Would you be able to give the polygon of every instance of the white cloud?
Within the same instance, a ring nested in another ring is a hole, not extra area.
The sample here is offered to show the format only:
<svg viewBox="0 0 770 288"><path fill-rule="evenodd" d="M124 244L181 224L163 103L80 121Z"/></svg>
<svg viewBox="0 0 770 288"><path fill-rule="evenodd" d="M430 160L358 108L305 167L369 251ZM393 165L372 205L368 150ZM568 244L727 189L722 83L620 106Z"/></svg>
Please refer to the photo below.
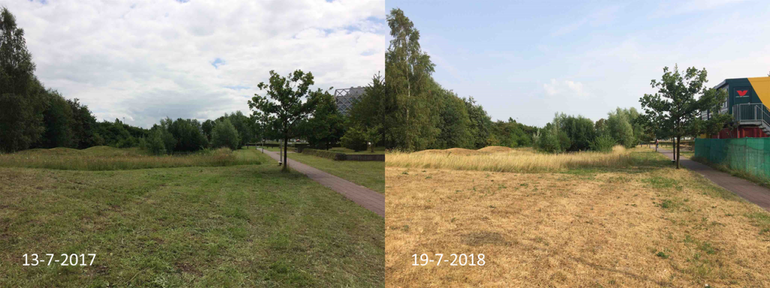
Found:
<svg viewBox="0 0 770 288"><path fill-rule="evenodd" d="M246 101L257 92L256 84L268 80L268 71L273 70L284 75L296 69L313 72L317 88L365 86L378 71L384 72L384 52L386 47L385 0L327 2L319 0L283 1L192 1L185 3L174 1L87 1L65 0L42 3L18 0L5 4L16 17L18 25L25 30L27 45L37 66L36 74L47 87L58 90L67 98L78 98L90 108L99 119L125 118L130 124L148 127L163 117L207 119L238 110L249 113Z"/></svg>
<svg viewBox="0 0 770 288"><path fill-rule="evenodd" d="M543 88L547 96L573 97L582 98L587 98L591 95L584 89L583 83L575 81L570 80L566 80L558 81L555 79L551 79L549 83L543 84Z"/></svg>

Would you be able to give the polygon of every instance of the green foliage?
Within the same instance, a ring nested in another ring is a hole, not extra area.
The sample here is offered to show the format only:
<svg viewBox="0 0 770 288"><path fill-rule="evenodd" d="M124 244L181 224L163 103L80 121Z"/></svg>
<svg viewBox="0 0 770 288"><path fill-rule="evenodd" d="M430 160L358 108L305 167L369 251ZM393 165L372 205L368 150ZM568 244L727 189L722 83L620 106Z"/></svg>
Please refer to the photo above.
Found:
<svg viewBox="0 0 770 288"><path fill-rule="evenodd" d="M289 138L295 136L299 131L298 126L315 110L317 98L309 97L310 91L310 85L314 84L313 76L311 72L305 73L300 70L296 70L287 77L283 77L271 70L268 84L261 82L256 86L261 90L266 90L266 95L262 96L257 94L248 101L249 106L254 112L253 117L259 119L264 119L266 129L270 129L280 134L284 141L285 148ZM288 172L287 160L284 152L283 167L283 171ZM322 93L320 89L315 93Z"/></svg>
<svg viewBox="0 0 770 288"><path fill-rule="evenodd" d="M381 137L380 133L379 135L380 126L378 125L379 126L363 128L363 136L371 150L370 152L374 153L376 144L380 141Z"/></svg>
<svg viewBox="0 0 770 288"><path fill-rule="evenodd" d="M536 133L538 129L535 127L524 125L515 121L510 117L507 122L501 121L499 120L492 123L491 129L491 133L489 145L512 147L528 147L533 145L532 135Z"/></svg>
<svg viewBox="0 0 770 288"><path fill-rule="evenodd" d="M353 105L349 111L348 114L346 127L379 127L380 139L375 145L393 148L396 144L396 134L398 122L397 116L398 108L395 101L395 95L391 93L381 74L374 75L370 84L364 88L364 93Z"/></svg>
<svg viewBox="0 0 770 288"><path fill-rule="evenodd" d="M163 140L164 130L160 129L153 129L150 133L149 137L145 140L143 149L148 151L154 155L161 155L166 154L166 150L165 145Z"/></svg>
<svg viewBox="0 0 770 288"><path fill-rule="evenodd" d="M102 145L97 143L95 138L94 131L96 124L96 120L86 105L81 104L77 98L73 100L66 99L72 112L72 139L74 147L80 149L84 149L93 146Z"/></svg>
<svg viewBox="0 0 770 288"><path fill-rule="evenodd" d="M560 145L569 145L561 147L567 151L584 151L590 149L591 143L596 137L596 131L594 127L594 123L589 119L581 116L568 116L563 113L556 115L555 123L558 123L560 135L566 135L566 137L569 141L563 140L564 136L560 136Z"/></svg>
<svg viewBox="0 0 770 288"><path fill-rule="evenodd" d="M415 28L413 22L406 17L401 9L392 9L387 19L392 39L385 56L385 82L387 86L388 98L396 104L391 119L395 120L391 125L393 132L389 138L393 141L394 146L407 150L421 150L426 148L434 142L440 131L437 127L439 120L434 93L430 93L431 75L434 71L434 65L427 54L422 51L419 41L420 37L419 31Z"/></svg>
<svg viewBox="0 0 770 288"><path fill-rule="evenodd" d="M556 134L559 145L561 152L563 152L567 150L572 144L572 142L568 135L564 131L560 130L559 129L557 134Z"/></svg>
<svg viewBox="0 0 770 288"><path fill-rule="evenodd" d="M165 149L167 154L172 154L177 143L177 139L169 132L170 125L174 122L169 118L161 119L160 124L153 127L157 129L161 131L161 140L163 141Z"/></svg>
<svg viewBox="0 0 770 288"><path fill-rule="evenodd" d="M455 147L470 148L475 146L474 139L472 134L471 120L469 116L465 102L454 93L450 91L445 90L436 84L438 89L437 94L439 101L437 104L442 106L439 110L440 120L439 124L440 132L435 142L432 146L439 149L443 149Z"/></svg>
<svg viewBox="0 0 770 288"><path fill-rule="evenodd" d="M210 143L211 139L211 133L213 128L215 124L215 121L213 120L208 119L201 124L201 129L204 135Z"/></svg>
<svg viewBox="0 0 770 288"><path fill-rule="evenodd" d="M315 156L329 159L334 160L345 160L345 155L344 153L340 153L322 150L310 149L302 149L302 154L312 155Z"/></svg>
<svg viewBox="0 0 770 288"><path fill-rule="evenodd" d="M490 132L492 124L491 117L486 112L481 105L478 105L473 97L468 97L470 98L464 99L469 119L471 123L470 130L471 136L473 140L472 148L482 148L489 145L491 133Z"/></svg>
<svg viewBox="0 0 770 288"><path fill-rule="evenodd" d="M54 91L48 91L45 96L46 102L46 107L43 113L44 133L41 139L39 147L45 148L66 147L73 147L73 135L71 127L74 123L71 107L65 99L58 93Z"/></svg>
<svg viewBox="0 0 770 288"><path fill-rule="evenodd" d="M365 132L362 128L358 127L349 127L344 135L341 139L341 143L343 147L357 151L367 150L367 142Z"/></svg>
<svg viewBox="0 0 770 288"><path fill-rule="evenodd" d="M212 130L212 148L227 147L231 149L236 150L240 142L239 134L237 130L231 122L227 118L217 122Z"/></svg>
<svg viewBox="0 0 770 288"><path fill-rule="evenodd" d="M32 57L26 46L23 29L17 27L15 17L4 6L0 10L0 151L11 152L29 148L32 144L38 141L44 131L42 112L44 106L41 95L45 92L41 85L34 76L35 65L32 61Z"/></svg>
<svg viewBox="0 0 770 288"><path fill-rule="evenodd" d="M345 122L345 117L339 112L334 97L326 91L316 91L310 93L310 96L317 105L311 117L302 123L301 127L302 133L307 140L311 147L325 149L329 149L332 145L337 143L344 134ZM370 103L365 103L368 105L354 105L353 109L363 107L376 109L376 106L372 108Z"/></svg>
<svg viewBox="0 0 770 288"><path fill-rule="evenodd" d="M133 127L123 123L119 119L115 119L115 122L108 122L106 121L97 123L96 128L96 132L103 140L103 144L113 147L119 148L136 147L139 143L137 139L142 138L146 136L146 130L141 128Z"/></svg>
<svg viewBox="0 0 770 288"><path fill-rule="evenodd" d="M604 134L598 137L597 137L592 141L590 146L592 150L602 152L611 152L613 147L617 144L616 143L615 139L608 134Z"/></svg>
<svg viewBox="0 0 770 288"><path fill-rule="evenodd" d="M226 114L215 121L221 121L224 119L229 119L232 124L236 129L240 138L238 149L239 149L247 143L254 141L255 137L255 130L254 124L251 117L245 116L241 111L237 111L234 113ZM206 132L205 131L202 126L202 131Z"/></svg>
<svg viewBox="0 0 770 288"><path fill-rule="evenodd" d="M544 128L540 129L534 137L535 141L535 148L540 151L551 153L560 153L565 151L564 145L569 146L569 139L564 132L559 130L557 125L552 124L554 123L548 123Z"/></svg>
<svg viewBox="0 0 770 288"><path fill-rule="evenodd" d="M646 94L639 99L645 113L642 117L642 122L660 138L667 138L672 137L678 139L684 136L694 136L703 132L707 125L703 125L700 115L702 111L718 111L719 105L726 100L726 94L705 86L707 79L707 70L703 69L699 70L694 67L688 68L682 76L676 65L672 72L668 67L664 67L661 80L651 80L651 86L659 90L654 94ZM708 126L714 127L723 126L716 121L728 121L727 116L711 122ZM679 159L678 155L679 149L676 149L677 153L676 158L677 168L679 168Z"/></svg>
<svg viewBox="0 0 770 288"><path fill-rule="evenodd" d="M174 149L175 152L194 152L208 147L208 141L202 131L200 123L196 120L192 119L182 119L180 118L172 122L170 119L165 119L171 124L166 128L177 141Z"/></svg>
<svg viewBox="0 0 770 288"><path fill-rule="evenodd" d="M607 127L607 131L612 138L618 143L628 148L634 147L638 142L634 134L634 129L631 123L628 110L618 108L614 111L610 112L606 123Z"/></svg>

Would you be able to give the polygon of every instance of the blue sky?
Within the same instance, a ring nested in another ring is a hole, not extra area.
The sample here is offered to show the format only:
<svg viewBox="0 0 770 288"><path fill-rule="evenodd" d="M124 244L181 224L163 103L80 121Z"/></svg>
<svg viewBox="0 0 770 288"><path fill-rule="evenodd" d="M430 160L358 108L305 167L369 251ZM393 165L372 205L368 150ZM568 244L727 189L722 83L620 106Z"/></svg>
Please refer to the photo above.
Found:
<svg viewBox="0 0 770 288"><path fill-rule="evenodd" d="M524 124L541 126L551 121L556 112L585 116L597 121L616 107L640 107L638 100L643 94L656 92L650 88L650 80L660 78L664 66L707 68L709 75L709 85L714 86L726 78L734 78L766 76L770 70L770 10L770 1L702 0L698 1L413 1L387 0L385 9L401 8L421 33L421 45L436 65L435 79L446 88L453 90L461 97L473 96L495 120L511 117Z"/></svg>

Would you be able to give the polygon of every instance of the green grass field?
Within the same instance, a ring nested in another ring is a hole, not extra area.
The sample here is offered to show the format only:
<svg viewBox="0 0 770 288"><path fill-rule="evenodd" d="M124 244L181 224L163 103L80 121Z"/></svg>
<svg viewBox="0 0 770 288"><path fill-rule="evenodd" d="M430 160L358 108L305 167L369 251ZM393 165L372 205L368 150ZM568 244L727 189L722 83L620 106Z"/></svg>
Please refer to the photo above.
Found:
<svg viewBox="0 0 770 288"><path fill-rule="evenodd" d="M297 161L360 185L384 194L385 186L384 174L385 164L383 161L336 161L329 159L298 153L288 153L288 158ZM276 147L271 147L265 150L277 152L280 150Z"/></svg>
<svg viewBox="0 0 770 288"><path fill-rule="evenodd" d="M220 287L263 286L286 287L311 286L384 286L384 243L383 218L347 200L339 194L297 173L279 173L279 167L272 165L235 165L219 167L190 167L101 171L68 170L6 167L0 169L0 287ZM39 254L41 259L47 259L46 253L63 254L97 254L92 266L76 267L42 263L36 267L24 266L23 254ZM254 150L240 150L232 153L237 160L253 163L273 163L270 159Z"/></svg>

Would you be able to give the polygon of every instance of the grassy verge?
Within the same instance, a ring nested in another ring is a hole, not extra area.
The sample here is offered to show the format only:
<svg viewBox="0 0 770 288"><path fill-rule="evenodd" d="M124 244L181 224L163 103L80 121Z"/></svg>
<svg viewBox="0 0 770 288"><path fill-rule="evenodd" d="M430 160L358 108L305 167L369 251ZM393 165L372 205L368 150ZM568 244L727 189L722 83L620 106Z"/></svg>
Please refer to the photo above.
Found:
<svg viewBox="0 0 770 288"><path fill-rule="evenodd" d="M392 286L468 286L497 285L515 287L545 286L582 287L705 287L760 287L770 282L770 213L686 169L674 169L667 158L652 150L635 149L628 153L629 165L588 166L563 170L556 173L506 173L502 172L391 166L389 157L386 169L386 210L386 280ZM434 263L414 268L411 255L426 253L434 260L439 252L452 261L450 253L485 254L485 267L459 267Z"/></svg>
<svg viewBox="0 0 770 288"><path fill-rule="evenodd" d="M250 164L260 164L259 160L255 158L248 158L238 157L237 153L225 148L209 151L209 150L187 155L174 155L156 156L148 155L135 148L127 149L122 149L103 146L98 146L81 150L66 148L40 149L33 149L10 154L0 154L0 167L14 167L37 168L68 170L88 170L93 171L162 168L204 166L226 166Z"/></svg>
<svg viewBox="0 0 770 288"><path fill-rule="evenodd" d="M385 163L380 161L336 161L329 159L298 153L288 153L288 158L297 161L360 185L384 194L385 188L385 184L384 173ZM269 147L264 150L276 152L280 150L276 147Z"/></svg>
<svg viewBox="0 0 770 288"><path fill-rule="evenodd" d="M222 167L197 167L112 171L75 171L0 167L0 287L218 287L383 286L384 268L383 218L345 199L340 195L297 173L279 173L279 167L271 165L245 165ZM54 265L23 266L23 254L97 253L93 266L78 267ZM253 150L238 150L235 154L237 158L265 162L270 160Z"/></svg>

